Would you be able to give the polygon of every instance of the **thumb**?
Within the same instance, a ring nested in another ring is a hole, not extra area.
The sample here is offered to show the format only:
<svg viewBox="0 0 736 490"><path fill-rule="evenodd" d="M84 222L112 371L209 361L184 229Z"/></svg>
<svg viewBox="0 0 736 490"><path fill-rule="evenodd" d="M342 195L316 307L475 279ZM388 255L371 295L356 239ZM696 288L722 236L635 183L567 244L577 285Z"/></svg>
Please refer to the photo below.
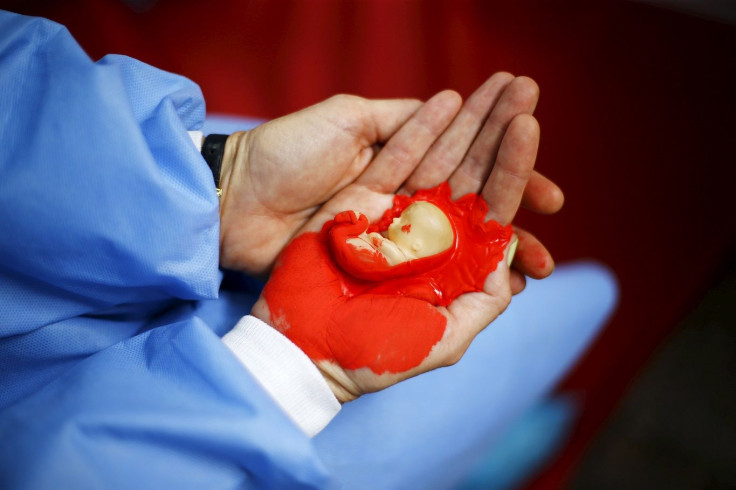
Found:
<svg viewBox="0 0 736 490"><path fill-rule="evenodd" d="M363 128L363 134L370 144L387 142L422 105L421 101L414 99L359 99L362 106L360 121Z"/></svg>

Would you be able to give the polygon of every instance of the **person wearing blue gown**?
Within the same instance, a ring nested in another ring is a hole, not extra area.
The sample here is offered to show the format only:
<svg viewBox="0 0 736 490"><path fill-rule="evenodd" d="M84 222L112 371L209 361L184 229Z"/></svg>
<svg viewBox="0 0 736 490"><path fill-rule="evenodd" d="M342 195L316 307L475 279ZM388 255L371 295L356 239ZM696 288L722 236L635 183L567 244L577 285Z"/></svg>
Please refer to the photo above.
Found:
<svg viewBox="0 0 736 490"><path fill-rule="evenodd" d="M461 480L476 456L493 443L512 419L544 396L590 341L615 306L616 286L610 272L590 262L562 266L546 281L531 281L503 315L477 337L461 361L341 406L315 365L296 347L268 325L248 315L260 292L260 282L247 277L265 277L280 251L296 233L316 226L323 204L364 178L381 191L366 198L385 207L395 190L436 184L451 147L453 167L467 169L473 153L513 152L513 134L524 136L536 98L531 81L506 74L493 75L462 107L458 95L446 91L423 103L412 100L373 101L344 95L228 138L220 198L200 149L206 106L196 83L117 54L92 62L64 27L47 20L0 12L0 321L0 488L327 488L447 488ZM537 194L528 189L521 201L532 210L551 213L561 205L560 189L535 172ZM521 245L514 271L506 271L506 282L515 294L525 288L525 275L541 278L552 273L551 257L544 271L526 265ZM242 121L210 118L205 126L244 130ZM519 137L517 153L533 161L536 142ZM493 138L485 118L502 118L509 129ZM270 221L262 210L275 210L273 202L292 206ZM530 249L542 244L520 230ZM234 269L249 276L228 274L223 287L223 269ZM483 116L470 116L479 106Z"/></svg>

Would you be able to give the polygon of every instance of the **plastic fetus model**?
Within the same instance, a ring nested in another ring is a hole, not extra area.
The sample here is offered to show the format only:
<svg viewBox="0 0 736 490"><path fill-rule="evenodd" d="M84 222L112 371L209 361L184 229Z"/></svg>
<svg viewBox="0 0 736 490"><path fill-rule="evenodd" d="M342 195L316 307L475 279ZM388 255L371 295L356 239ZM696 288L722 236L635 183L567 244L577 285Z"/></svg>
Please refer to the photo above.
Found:
<svg viewBox="0 0 736 490"><path fill-rule="evenodd" d="M448 218L437 206L427 201L417 201L404 210L400 216L394 219L387 231L386 237L376 232L362 233L356 238L348 238L347 243L358 249L380 253L390 266L416 259L438 254L450 248L454 241L454 231Z"/></svg>
<svg viewBox="0 0 736 490"><path fill-rule="evenodd" d="M449 185L445 183L435 188L419 191L412 196L395 196L393 206L376 222L371 224L366 216L354 211L344 211L325 223L320 233L306 233L293 240L282 253L263 292L269 311L271 323L300 347L314 361L336 362L344 369L370 368L375 373L402 372L419 365L445 331L446 319L435 306L448 306L459 294L482 290L487 276L497 267L512 236L511 226L502 226L494 221L484 222L489 207L478 195L470 194L452 202Z"/></svg>
<svg viewBox="0 0 736 490"><path fill-rule="evenodd" d="M365 280L372 292L403 295L425 300L434 305L448 306L455 297L465 292L480 291L488 274L495 269L512 234L510 226L504 227L494 222L484 222L488 206L478 195L467 195L456 201L451 201L449 184L444 184L435 188L419 191L412 196L396 196L392 207L375 224L370 224L364 215L351 211L342 212L323 226L322 234L337 265L352 278Z"/></svg>

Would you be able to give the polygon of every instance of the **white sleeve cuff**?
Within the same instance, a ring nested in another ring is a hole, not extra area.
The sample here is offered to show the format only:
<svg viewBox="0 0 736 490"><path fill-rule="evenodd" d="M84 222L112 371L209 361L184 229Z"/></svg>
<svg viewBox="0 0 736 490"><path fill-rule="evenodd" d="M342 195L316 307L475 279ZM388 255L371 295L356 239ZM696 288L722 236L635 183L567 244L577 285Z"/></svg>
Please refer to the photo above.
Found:
<svg viewBox="0 0 736 490"><path fill-rule="evenodd" d="M201 152L203 144L204 138L203 132L201 131L188 131L188 133L193 143L199 152Z"/></svg>
<svg viewBox="0 0 736 490"><path fill-rule="evenodd" d="M341 406L317 368L307 356L299 348L271 326L252 316L244 316L237 324L222 340L291 419L310 437L320 432L340 410Z"/></svg>

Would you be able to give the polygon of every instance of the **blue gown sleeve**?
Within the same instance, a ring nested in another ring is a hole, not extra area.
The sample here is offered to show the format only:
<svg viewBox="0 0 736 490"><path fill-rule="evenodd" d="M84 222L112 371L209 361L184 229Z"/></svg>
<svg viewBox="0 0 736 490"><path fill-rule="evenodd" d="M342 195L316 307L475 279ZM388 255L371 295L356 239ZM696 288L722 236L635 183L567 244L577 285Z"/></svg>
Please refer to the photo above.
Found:
<svg viewBox="0 0 736 490"><path fill-rule="evenodd" d="M0 12L0 288L0 488L212 488L235 487L303 488L324 487L330 480L309 439L289 421L224 345L200 313L199 303L217 298L221 277L218 267L219 228L218 203L211 174L186 132L201 127L206 109L199 88L191 81L119 55L92 62L63 27L49 21Z"/></svg>

